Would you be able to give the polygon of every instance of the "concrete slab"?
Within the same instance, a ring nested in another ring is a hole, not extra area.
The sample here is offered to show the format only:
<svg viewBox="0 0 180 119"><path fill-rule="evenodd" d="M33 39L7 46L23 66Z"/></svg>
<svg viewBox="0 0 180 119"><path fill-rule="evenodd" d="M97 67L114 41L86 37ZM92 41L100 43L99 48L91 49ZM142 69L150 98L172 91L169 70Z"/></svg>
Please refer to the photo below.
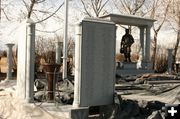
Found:
<svg viewBox="0 0 180 119"><path fill-rule="evenodd" d="M115 37L116 31L116 27L114 23L113 22L97 19L84 19L79 27L79 33L77 35L75 57L75 87L74 104L72 105L77 105L81 107L94 106L104 105L108 105L113 103L114 86L115 78L115 47L116 41Z"/></svg>
<svg viewBox="0 0 180 119"><path fill-rule="evenodd" d="M73 105L66 105L51 103L44 103L41 105L41 109L42 108L51 114L62 119L87 119L89 115L89 108L87 107L81 107L75 108L71 106Z"/></svg>
<svg viewBox="0 0 180 119"><path fill-rule="evenodd" d="M109 14L101 17L101 18L107 19L112 21L116 23L117 24L129 25L140 26L152 26L153 24L153 22L157 21L153 19L144 18L132 15L128 15L114 14Z"/></svg>
<svg viewBox="0 0 180 119"><path fill-rule="evenodd" d="M71 106L73 105L62 105L58 104L60 105L55 105L55 103L43 103L41 106L41 108L45 109L45 110L53 115L54 115L58 117L62 117L62 119L71 119L70 116L70 112L73 107Z"/></svg>

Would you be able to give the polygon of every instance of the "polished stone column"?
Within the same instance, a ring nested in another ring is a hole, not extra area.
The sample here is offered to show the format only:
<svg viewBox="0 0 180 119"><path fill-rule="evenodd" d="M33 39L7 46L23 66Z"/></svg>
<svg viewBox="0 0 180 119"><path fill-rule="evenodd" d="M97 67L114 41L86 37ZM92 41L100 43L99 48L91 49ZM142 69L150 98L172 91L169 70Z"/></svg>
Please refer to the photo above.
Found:
<svg viewBox="0 0 180 119"><path fill-rule="evenodd" d="M81 32L82 34L81 28L82 28L81 24L78 24L76 27L76 32L75 30L76 34L75 47L75 75L74 90L74 98L73 107L79 107L80 103L80 77L81 67L80 60L81 44L81 34L82 36Z"/></svg>
<svg viewBox="0 0 180 119"><path fill-rule="evenodd" d="M138 27L140 28L140 41L141 53L141 57L142 59L140 60L144 61L145 54L145 50L144 37L144 29L146 28L142 27Z"/></svg>
<svg viewBox="0 0 180 119"><path fill-rule="evenodd" d="M28 19L24 22L23 22L18 32L19 33L18 42L18 61L17 78L17 96L27 102L33 102L34 96L34 74L35 56L35 23L30 19Z"/></svg>
<svg viewBox="0 0 180 119"><path fill-rule="evenodd" d="M56 64L61 64L61 53L63 45L63 42L56 42Z"/></svg>
<svg viewBox="0 0 180 119"><path fill-rule="evenodd" d="M13 59L12 55L13 51L12 53L12 46L13 48L14 44L9 44L11 43L7 44L6 43L7 49L7 73L6 80L8 80L12 79L12 70L13 62L12 57Z"/></svg>
<svg viewBox="0 0 180 119"><path fill-rule="evenodd" d="M75 75L75 70L74 72L75 68L74 70L75 58L75 44L73 44L70 52L72 55L73 68L72 69L72 75Z"/></svg>
<svg viewBox="0 0 180 119"><path fill-rule="evenodd" d="M34 87L34 71L35 59L34 61L35 57L35 25L33 21L28 21L30 22L27 22L27 47L26 51L27 55L26 53L27 61L27 68L26 81L27 79L26 84L26 100L27 102L31 102L33 101Z"/></svg>
<svg viewBox="0 0 180 119"><path fill-rule="evenodd" d="M173 54L172 53L173 49L167 49L168 51L168 73L171 73L172 72L172 68L173 58Z"/></svg>
<svg viewBox="0 0 180 119"><path fill-rule="evenodd" d="M150 36L151 36L150 30L151 28L152 27L148 26L146 28L146 36L145 49L145 62L150 62L150 52L151 40Z"/></svg>

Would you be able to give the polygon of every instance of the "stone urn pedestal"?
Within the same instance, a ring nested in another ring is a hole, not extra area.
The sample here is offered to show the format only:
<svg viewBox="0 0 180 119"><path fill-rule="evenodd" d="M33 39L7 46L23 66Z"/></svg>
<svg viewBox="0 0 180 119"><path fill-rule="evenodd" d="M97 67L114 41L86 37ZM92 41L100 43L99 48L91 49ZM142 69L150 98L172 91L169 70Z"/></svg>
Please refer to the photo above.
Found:
<svg viewBox="0 0 180 119"><path fill-rule="evenodd" d="M54 99L55 84L55 75L57 74L57 70L58 72L60 68L60 64L51 64L45 63L44 65L43 63L43 68L45 72L47 75L48 89L48 101L53 101Z"/></svg>

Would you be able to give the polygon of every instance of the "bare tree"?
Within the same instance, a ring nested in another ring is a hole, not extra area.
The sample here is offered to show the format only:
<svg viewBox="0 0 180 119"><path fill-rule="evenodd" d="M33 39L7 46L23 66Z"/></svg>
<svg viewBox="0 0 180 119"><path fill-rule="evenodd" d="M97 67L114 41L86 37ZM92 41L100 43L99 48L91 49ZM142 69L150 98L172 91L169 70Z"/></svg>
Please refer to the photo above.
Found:
<svg viewBox="0 0 180 119"><path fill-rule="evenodd" d="M170 0L166 1L168 0L164 1L165 0L154 0L153 3L152 10L150 16L152 19L156 19L157 20L153 27L154 34L153 43L153 52L152 57L153 65L153 69L155 69L156 63L157 45L157 43L158 39L157 39L159 31L160 31L164 23L167 19L166 20L168 11L170 4Z"/></svg>
<svg viewBox="0 0 180 119"><path fill-rule="evenodd" d="M115 7L119 12L119 13L129 15L145 16L149 11L147 10L150 10L146 8L148 8L147 6L149 2L148 0L113 0L113 3ZM128 30L129 28L131 33L132 30L132 26L128 26ZM125 28L122 26L121 26L121 27Z"/></svg>
<svg viewBox="0 0 180 119"><path fill-rule="evenodd" d="M27 18L30 18L34 20L32 21L39 22L37 23L42 22L52 17L58 16L59 17L57 13L62 7L64 5L64 1L60 2L57 1L58 4L54 3L54 1L52 0L0 0L0 18L1 22L3 18L4 22L5 20L12 21L20 21L20 22Z"/></svg>
<svg viewBox="0 0 180 119"><path fill-rule="evenodd" d="M39 23L44 21L48 19L57 13L64 4L64 2L61 4L60 4L58 8L53 12L50 10L49 11L50 8L43 10L38 10L34 8L36 4L43 4L43 3L47 1L45 0L30 0L30 2L28 2L24 0L22 0L28 12L27 14L27 18L31 18L32 14L37 17L38 15L37 16L35 12L39 12L44 14L46 17L42 19L36 18L39 20L35 23Z"/></svg>
<svg viewBox="0 0 180 119"><path fill-rule="evenodd" d="M119 12L123 14L138 15L143 16L141 15L144 10L142 10L143 5L145 4L145 0L113 0L114 6L115 4L116 10L117 8Z"/></svg>
<svg viewBox="0 0 180 119"><path fill-rule="evenodd" d="M176 42L174 48L173 59L174 63L176 62L177 54L179 46L180 40L180 1L178 0L172 0L170 7L169 14L168 13L169 17L169 20L173 29L174 29L177 34L177 37Z"/></svg>
<svg viewBox="0 0 180 119"><path fill-rule="evenodd" d="M110 0L81 0L81 2L83 6L85 12L84 13L90 17L100 17L100 15L104 15L106 12L106 10L104 10L105 6L108 2Z"/></svg>
<svg viewBox="0 0 180 119"><path fill-rule="evenodd" d="M5 19L9 21L10 21L10 19L8 15L9 14L7 14L5 9L10 5L6 3L8 2L6 1L1 2L3 1L1 0L0 1L0 23L2 19L3 14L5 18Z"/></svg>

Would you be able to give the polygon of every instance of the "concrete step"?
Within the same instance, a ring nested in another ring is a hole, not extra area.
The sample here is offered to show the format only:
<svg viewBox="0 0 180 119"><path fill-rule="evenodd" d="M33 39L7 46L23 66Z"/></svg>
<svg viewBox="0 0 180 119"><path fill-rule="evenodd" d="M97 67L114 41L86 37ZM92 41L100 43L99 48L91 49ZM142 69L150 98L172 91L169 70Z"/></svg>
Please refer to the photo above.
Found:
<svg viewBox="0 0 180 119"><path fill-rule="evenodd" d="M116 69L116 74L120 76L124 76L133 75L143 74L148 73L154 73L154 70L140 69Z"/></svg>
<svg viewBox="0 0 180 119"><path fill-rule="evenodd" d="M162 80L158 81L148 81L145 83L150 84L162 84L169 83L167 84L172 83L180 83L180 80Z"/></svg>

